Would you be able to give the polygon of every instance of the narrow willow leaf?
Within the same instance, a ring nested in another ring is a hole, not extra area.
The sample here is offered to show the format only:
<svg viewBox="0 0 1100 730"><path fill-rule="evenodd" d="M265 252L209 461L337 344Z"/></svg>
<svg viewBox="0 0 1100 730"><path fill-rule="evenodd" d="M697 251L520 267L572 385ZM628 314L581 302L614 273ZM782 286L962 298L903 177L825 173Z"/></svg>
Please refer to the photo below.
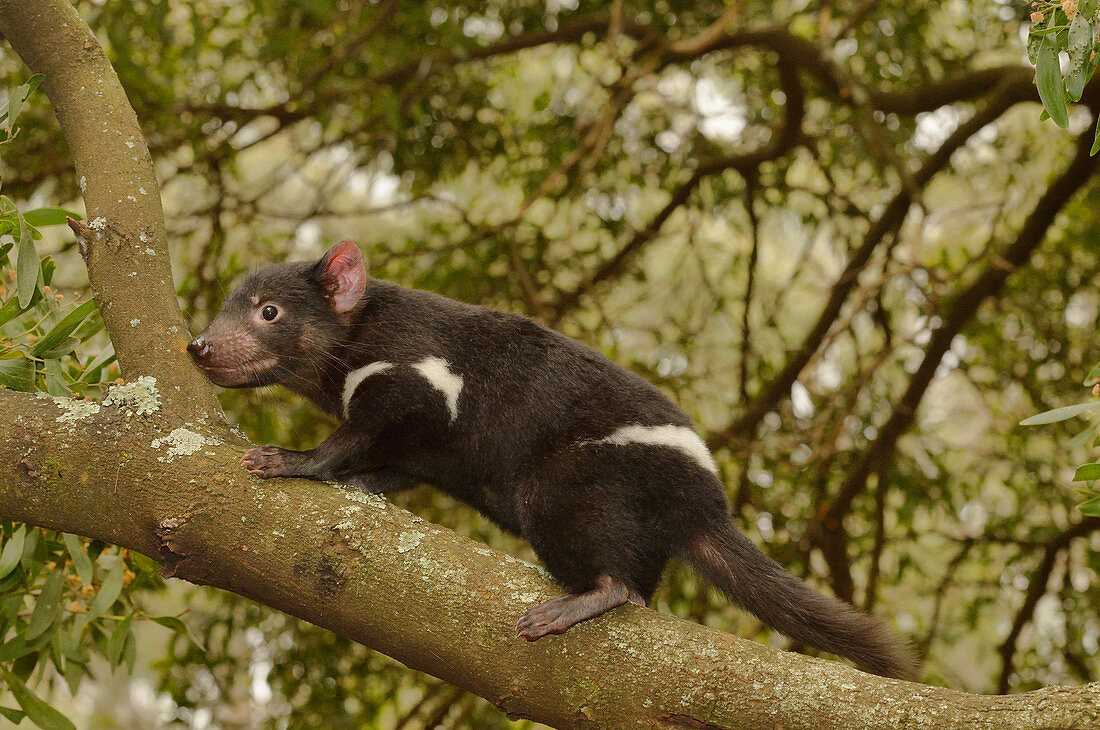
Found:
<svg viewBox="0 0 1100 730"><path fill-rule="evenodd" d="M1092 146L1090 150L1090 156L1094 156L1098 152L1100 152L1100 119L1098 122Z"/></svg>
<svg viewBox="0 0 1100 730"><path fill-rule="evenodd" d="M33 641L29 642L22 636L17 636L0 646L0 662L9 662L37 652L50 641L51 636L47 634L39 637Z"/></svg>
<svg viewBox="0 0 1100 730"><path fill-rule="evenodd" d="M1095 409L1100 408L1100 401L1092 401L1083 403L1057 408L1032 416L1021 421L1020 426L1042 425L1062 421L1082 414Z"/></svg>
<svg viewBox="0 0 1100 730"><path fill-rule="evenodd" d="M1068 114L1066 106L1065 89L1059 66L1057 41L1053 35L1047 35L1040 45L1036 65L1036 82L1039 95L1046 110L1057 125L1064 129L1068 127Z"/></svg>
<svg viewBox="0 0 1100 730"><path fill-rule="evenodd" d="M112 667L116 667L121 660L123 651L127 640L131 634L131 627L133 616L132 613L118 623L107 642L106 657Z"/></svg>
<svg viewBox="0 0 1100 730"><path fill-rule="evenodd" d="M60 613L60 601L62 593L64 569L59 565L51 572L44 585L37 600L24 635L26 641L31 641L40 636L44 635L54 624Z"/></svg>
<svg viewBox="0 0 1100 730"><path fill-rule="evenodd" d="M0 309L0 326L4 325L16 316L22 311L22 310L16 297L11 297Z"/></svg>
<svg viewBox="0 0 1100 730"><path fill-rule="evenodd" d="M43 566L40 562L37 566L34 565L37 551L40 533L36 528L28 528L20 561L25 571L33 576L38 574Z"/></svg>
<svg viewBox="0 0 1100 730"><path fill-rule="evenodd" d="M1100 516L1100 496L1088 500L1078 505L1077 509L1083 514L1087 516Z"/></svg>
<svg viewBox="0 0 1100 730"><path fill-rule="evenodd" d="M87 671L86 666L80 662L72 661L67 661L63 672L63 676L69 689L71 694L75 696Z"/></svg>
<svg viewBox="0 0 1100 730"><path fill-rule="evenodd" d="M48 351L59 346L96 308L96 303L93 299L81 304L62 319L34 344L31 354L39 358Z"/></svg>
<svg viewBox="0 0 1100 730"><path fill-rule="evenodd" d="M1078 467L1072 481L1090 481L1100 479L1100 463L1091 463L1082 465Z"/></svg>
<svg viewBox="0 0 1100 730"><path fill-rule="evenodd" d="M38 697L14 674L5 668L0 667L0 673L7 684L10 692L30 720L36 725L44 730L75 730L75 726L63 715Z"/></svg>
<svg viewBox="0 0 1100 730"><path fill-rule="evenodd" d="M1072 100L1079 101L1089 77L1088 70L1093 48L1093 40L1094 32L1092 24L1082 13L1078 13L1071 23L1068 33L1068 43L1066 49L1070 60L1065 79L1067 93Z"/></svg>
<svg viewBox="0 0 1100 730"><path fill-rule="evenodd" d="M18 725L26 717L26 713L16 709L0 706L0 716L3 716L14 724Z"/></svg>
<svg viewBox="0 0 1100 730"><path fill-rule="evenodd" d="M11 538L6 542L0 555L0 578L7 576L18 564L22 555L26 532L28 528L24 525L15 530Z"/></svg>
<svg viewBox="0 0 1100 730"><path fill-rule="evenodd" d="M69 533L63 533L62 537L75 569L81 581L85 585L90 584L93 579L93 567L89 557L79 537Z"/></svg>
<svg viewBox="0 0 1100 730"><path fill-rule="evenodd" d="M33 210L24 213L24 218L29 225L36 227L60 225L66 225L66 218L70 217L76 220L82 220L82 217L77 213L60 208L52 207L44 207Z"/></svg>
<svg viewBox="0 0 1100 730"><path fill-rule="evenodd" d="M84 381L86 377L94 375L98 369L108 365L115 360L115 354L112 342L108 343L101 353L94 358L91 362L84 367L79 380Z"/></svg>
<svg viewBox="0 0 1100 730"><path fill-rule="evenodd" d="M0 386L23 392L31 392L35 391L34 384L35 365L33 361L20 355L19 357L0 361Z"/></svg>
<svg viewBox="0 0 1100 730"><path fill-rule="evenodd" d="M136 642L132 633L127 635L123 652L123 660L126 665L128 673L133 674L134 668L136 661Z"/></svg>
<svg viewBox="0 0 1100 730"><path fill-rule="evenodd" d="M72 393L65 377L63 369L59 360L53 359L44 359L42 365L45 375L44 379L46 392L53 396L65 398L72 397Z"/></svg>
<svg viewBox="0 0 1100 730"><path fill-rule="evenodd" d="M1067 445L1071 448L1077 448L1085 445L1090 439L1094 437L1097 428L1097 424L1091 424L1074 437Z"/></svg>
<svg viewBox="0 0 1100 730"><path fill-rule="evenodd" d="M17 252L17 275L18 299L20 307L25 308L30 305L36 291L39 271L39 260L34 245L33 240L22 216L19 216L20 232L16 242Z"/></svg>
<svg viewBox="0 0 1100 730"><path fill-rule="evenodd" d="M185 636L199 649L205 651L204 647L190 631L186 624L182 620L177 617L171 616L161 616L159 617L150 617L151 620L165 627L170 629L176 633Z"/></svg>
<svg viewBox="0 0 1100 730"><path fill-rule="evenodd" d="M114 603L120 594L123 583L125 565L120 559L109 571L96 597L90 606L87 616L88 623L103 615Z"/></svg>
<svg viewBox="0 0 1100 730"><path fill-rule="evenodd" d="M21 111L23 104L40 84L45 77L40 74L36 74L29 79L27 83L18 86L10 93L8 107L4 116L4 126L9 129L13 128L16 121Z"/></svg>

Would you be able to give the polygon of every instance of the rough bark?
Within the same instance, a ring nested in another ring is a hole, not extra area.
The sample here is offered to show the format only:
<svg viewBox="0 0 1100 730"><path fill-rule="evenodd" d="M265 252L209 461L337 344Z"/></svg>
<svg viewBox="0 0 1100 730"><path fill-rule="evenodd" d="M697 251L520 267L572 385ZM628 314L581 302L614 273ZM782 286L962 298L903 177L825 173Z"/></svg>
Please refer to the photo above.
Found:
<svg viewBox="0 0 1100 730"><path fill-rule="evenodd" d="M506 712L561 727L756 728L1083 728L1100 724L1100 683L1077 688L1050 688L1011 697L985 697L866 675L839 663L780 652L687 622L630 605L532 645L515 636L515 620L526 607L559 592L537 569L429 523L378 498L326 484L299 480L262 481L249 476L237 463L244 446L219 417L211 389L188 364L181 348L187 337L172 291L162 215L147 151L124 93L92 34L64 0L0 0L0 30L34 70L48 74L46 87L72 149L78 175L86 178L89 216L107 224L88 233L88 273L127 376L151 374L160 379L159 392L141 383L116 406L0 391L0 516L47 528L77 533L138 550L161 561L167 574L223 588L320 625L489 699Z"/></svg>
<svg viewBox="0 0 1100 730"><path fill-rule="evenodd" d="M131 407L103 407L97 411L72 401L4 392L0 396L0 464L10 476L0 484L0 515L46 527L87 535L135 549L161 560L169 574L236 592L339 633L491 700L506 713L565 728L633 727L698 728L1087 728L1100 724L1100 683L1074 688L1050 688L1022 695L985 697L864 674L841 663L777 651L673 617L629 605L556 636L531 644L515 636L515 621L525 608L559 592L536 568L422 520L382 499L327 484L298 480L258 481L239 468L240 446L227 443L222 429L187 428L162 412L138 416Z"/></svg>

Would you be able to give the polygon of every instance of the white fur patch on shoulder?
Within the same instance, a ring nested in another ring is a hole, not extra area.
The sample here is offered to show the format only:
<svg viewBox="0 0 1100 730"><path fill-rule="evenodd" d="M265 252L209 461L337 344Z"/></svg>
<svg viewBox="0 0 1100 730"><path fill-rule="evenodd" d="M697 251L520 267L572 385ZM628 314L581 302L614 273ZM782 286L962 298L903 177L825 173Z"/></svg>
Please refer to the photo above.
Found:
<svg viewBox="0 0 1100 730"><path fill-rule="evenodd" d="M351 400L360 384L367 378L373 375L389 369L393 367L392 363L381 361L376 361L351 371L347 375L343 391L343 402L345 417L348 417L348 411Z"/></svg>
<svg viewBox="0 0 1100 730"><path fill-rule="evenodd" d="M677 449L689 456L709 471L717 473L717 467L705 443L692 428L670 425L650 426L632 425L621 427L609 436L589 442L622 445L634 443L668 447Z"/></svg>
<svg viewBox="0 0 1100 730"><path fill-rule="evenodd" d="M412 366L436 389L444 395L452 422L456 419L458 414L458 399L463 387L464 381L463 377L450 369L450 364L445 360L434 356L430 356Z"/></svg>

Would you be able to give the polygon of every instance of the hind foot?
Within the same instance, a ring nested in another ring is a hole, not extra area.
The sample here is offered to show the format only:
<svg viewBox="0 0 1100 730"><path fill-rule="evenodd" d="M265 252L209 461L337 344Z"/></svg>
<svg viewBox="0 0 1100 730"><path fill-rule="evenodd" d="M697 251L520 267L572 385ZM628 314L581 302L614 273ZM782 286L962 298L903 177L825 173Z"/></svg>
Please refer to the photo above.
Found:
<svg viewBox="0 0 1100 730"><path fill-rule="evenodd" d="M587 592L558 597L532 607L517 622L518 634L531 642L550 634L561 634L575 624L598 616L629 601L645 606L645 601L636 592L629 590L625 584L607 575L600 575L597 580L597 587Z"/></svg>

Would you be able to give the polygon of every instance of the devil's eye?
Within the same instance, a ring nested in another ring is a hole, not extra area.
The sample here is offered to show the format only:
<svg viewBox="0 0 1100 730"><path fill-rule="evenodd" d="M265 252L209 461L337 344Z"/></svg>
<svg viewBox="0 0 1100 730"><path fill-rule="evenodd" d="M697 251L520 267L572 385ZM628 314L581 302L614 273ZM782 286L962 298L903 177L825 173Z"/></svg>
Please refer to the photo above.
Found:
<svg viewBox="0 0 1100 730"><path fill-rule="evenodd" d="M274 305L268 305L262 308L261 314L262 318L267 321L272 321L279 315L279 311Z"/></svg>

